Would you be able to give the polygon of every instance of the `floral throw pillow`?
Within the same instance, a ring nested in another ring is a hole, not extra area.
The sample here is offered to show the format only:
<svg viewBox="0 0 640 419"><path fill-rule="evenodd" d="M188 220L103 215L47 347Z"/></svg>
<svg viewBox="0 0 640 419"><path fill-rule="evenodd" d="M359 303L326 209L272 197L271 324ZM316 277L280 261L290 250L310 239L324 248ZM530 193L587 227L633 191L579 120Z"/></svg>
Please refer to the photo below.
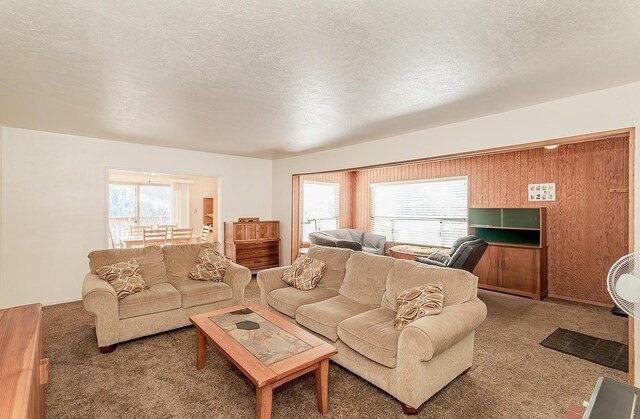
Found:
<svg viewBox="0 0 640 419"><path fill-rule="evenodd" d="M209 247L204 247L199 253L194 265L189 272L189 277L195 280L219 282L222 282L227 269L231 263L230 259L229 259L219 252Z"/></svg>
<svg viewBox="0 0 640 419"><path fill-rule="evenodd" d="M284 282L293 287L300 290L310 290L314 289L327 269L327 265L323 262L305 255L300 255L291 266L284 271L281 277Z"/></svg>
<svg viewBox="0 0 640 419"><path fill-rule="evenodd" d="M438 314L442 311L444 298L442 283L430 283L424 285L408 289L399 294L396 301L397 307L397 312L394 324L395 329L401 330L413 321L425 316Z"/></svg>
<svg viewBox="0 0 640 419"><path fill-rule="evenodd" d="M141 291L147 288L146 284L142 276L142 273L136 260L130 260L125 262L119 262L112 265L104 266L96 270L98 275L109 283L115 289L118 301L128 296Z"/></svg>

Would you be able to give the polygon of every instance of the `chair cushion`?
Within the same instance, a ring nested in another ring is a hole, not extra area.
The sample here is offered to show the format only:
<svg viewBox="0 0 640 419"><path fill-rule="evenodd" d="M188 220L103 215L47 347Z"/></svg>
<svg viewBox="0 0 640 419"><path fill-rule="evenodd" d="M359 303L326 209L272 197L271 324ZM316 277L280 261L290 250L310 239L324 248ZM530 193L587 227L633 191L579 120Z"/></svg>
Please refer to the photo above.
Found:
<svg viewBox="0 0 640 419"><path fill-rule="evenodd" d="M319 334L328 338L335 342L338 338L337 331L338 324L344 320L355 315L374 309L378 305L367 305L361 304L341 295L339 295L332 298L322 301L316 303L303 305L298 308L295 314L295 318L298 323Z"/></svg>
<svg viewBox="0 0 640 419"><path fill-rule="evenodd" d="M267 296L267 303L273 308L289 317L294 318L296 310L302 305L313 303L331 298L337 295L337 290L330 288L317 287L310 291L302 291L292 287L285 287L271 291Z"/></svg>
<svg viewBox="0 0 640 419"><path fill-rule="evenodd" d="M128 296L145 290L147 286L141 274L139 266L135 259L125 262L120 262L110 265L102 267L97 270L100 277L111 285L116 292L117 299L121 300Z"/></svg>
<svg viewBox="0 0 640 419"><path fill-rule="evenodd" d="M163 249L159 246L148 246L143 248L123 249L108 249L93 251L88 254L90 270L94 274L98 274L97 269L107 265L111 265L116 263L135 259L139 266L143 277L147 285L151 285L168 281L164 262Z"/></svg>
<svg viewBox="0 0 640 419"><path fill-rule="evenodd" d="M362 247L362 251L369 253L377 254L379 253L379 249L371 247Z"/></svg>
<svg viewBox="0 0 640 419"><path fill-rule="evenodd" d="M307 256L321 261L327 265L327 270L323 275L321 279L318 283L317 287L333 287L337 290L341 285L345 276L347 262L353 253L353 251L349 249L315 246L311 246L308 251Z"/></svg>
<svg viewBox="0 0 640 419"><path fill-rule="evenodd" d="M202 247L193 265L188 274L191 279L203 281L207 281L222 282L227 269L232 261L219 252L209 247Z"/></svg>
<svg viewBox="0 0 640 419"><path fill-rule="evenodd" d="M138 293L132 295L124 299L119 302L119 317L122 319L141 316L149 314L177 309L181 307L181 297L179 292L169 283L160 283L152 285L147 289Z"/></svg>
<svg viewBox="0 0 640 419"><path fill-rule="evenodd" d="M337 333L342 342L364 356L389 368L395 368L397 361L397 347L398 341L401 331L394 329L395 312L382 307L352 317L343 321L338 325Z"/></svg>
<svg viewBox="0 0 640 419"><path fill-rule="evenodd" d="M441 283L431 283L424 285L411 288L400 293L397 299L397 311L394 326L398 331L402 329L412 322L422 317L429 315L436 315L442 312L444 295L443 294L443 287Z"/></svg>
<svg viewBox="0 0 640 419"><path fill-rule="evenodd" d="M162 250L165 259L167 276L169 280L180 280L189 278L189 273L199 255L200 251L204 248L211 248L220 252L220 243L206 243L170 245L164 246Z"/></svg>
<svg viewBox="0 0 640 419"><path fill-rule="evenodd" d="M393 265L388 274L386 281L386 289L382 302L382 307L395 311L397 307L396 302L398 295L404 290L429 283L439 282L443 284L444 298L444 306L466 302L475 296L477 292L477 278L472 274L464 270L432 266L427 264L405 260L395 260Z"/></svg>
<svg viewBox="0 0 640 419"><path fill-rule="evenodd" d="M233 293L232 287L222 282L205 281L183 280L176 280L169 283L180 293L182 302L182 308L186 308L213 303L233 298Z"/></svg>
<svg viewBox="0 0 640 419"><path fill-rule="evenodd" d="M297 289L305 291L313 290L328 268L325 263L319 260L309 257L306 255L300 255L293 263L291 266L284 270L281 277L284 282Z"/></svg>
<svg viewBox="0 0 640 419"><path fill-rule="evenodd" d="M347 262L346 267L346 271L344 280L339 290L339 294L351 299L361 304L373 304L380 307L382 297L385 292L385 288L387 273L393 265L395 259L390 257L377 255L361 252L354 252Z"/></svg>

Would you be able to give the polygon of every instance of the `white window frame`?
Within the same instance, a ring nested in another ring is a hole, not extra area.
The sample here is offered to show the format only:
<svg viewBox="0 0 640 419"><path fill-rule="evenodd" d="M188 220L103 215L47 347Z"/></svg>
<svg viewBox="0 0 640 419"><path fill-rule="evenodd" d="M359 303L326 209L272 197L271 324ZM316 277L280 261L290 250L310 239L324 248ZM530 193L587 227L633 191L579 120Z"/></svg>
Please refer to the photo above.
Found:
<svg viewBox="0 0 640 419"><path fill-rule="evenodd" d="M469 190L468 176L457 176L453 177L428 179L421 179L406 181L378 182L369 184L370 208L370 222L372 233L386 235L382 232L373 231L375 218L395 220L414 220L418 221L429 220L440 220L440 222L446 221L465 222L464 234L465 236L468 229ZM373 189L377 186L388 185L399 185L421 183L430 183L456 181L457 180L466 180L467 192L466 209L464 217L431 217L427 216L417 217L381 217L383 216L374 217L374 193ZM425 242L404 242L396 241L392 231L391 237L387 236L387 241L419 245L436 246L451 245L445 241L437 243ZM439 234L442 238L442 229Z"/></svg>

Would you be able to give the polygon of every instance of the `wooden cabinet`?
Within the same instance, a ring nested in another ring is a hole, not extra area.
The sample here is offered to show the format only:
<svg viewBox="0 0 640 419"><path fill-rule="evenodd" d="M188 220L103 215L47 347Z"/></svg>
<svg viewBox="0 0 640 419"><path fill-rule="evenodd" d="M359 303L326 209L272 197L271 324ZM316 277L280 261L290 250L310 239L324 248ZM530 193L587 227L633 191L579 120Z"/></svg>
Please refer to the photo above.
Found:
<svg viewBox="0 0 640 419"><path fill-rule="evenodd" d="M540 248L517 246L512 246L505 244L491 243L473 272L478 278L478 286L482 288L511 293L540 300L547 295L546 258L546 248Z"/></svg>
<svg viewBox="0 0 640 419"><path fill-rule="evenodd" d="M482 288L511 293L540 300L547 295L547 269L546 258L547 254L546 237L546 208L469 208L469 215L470 224L469 233L484 239L488 242L489 246L473 272L478 278L478 286Z"/></svg>
<svg viewBox="0 0 640 419"><path fill-rule="evenodd" d="M280 249L279 226L279 221L259 221L255 222L225 222L225 254L235 262L252 270L269 268L279 266L280 262L279 247Z"/></svg>
<svg viewBox="0 0 640 419"><path fill-rule="evenodd" d="M48 380L48 360L43 358L43 330L42 307L39 303L0 310L0 376L0 418L45 418L44 386Z"/></svg>

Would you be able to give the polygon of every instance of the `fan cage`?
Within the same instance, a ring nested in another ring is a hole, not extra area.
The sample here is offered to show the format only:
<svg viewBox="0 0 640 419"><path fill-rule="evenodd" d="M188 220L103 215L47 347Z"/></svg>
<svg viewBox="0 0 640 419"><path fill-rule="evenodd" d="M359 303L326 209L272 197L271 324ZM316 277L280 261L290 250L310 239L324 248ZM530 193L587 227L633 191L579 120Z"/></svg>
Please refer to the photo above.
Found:
<svg viewBox="0 0 640 419"><path fill-rule="evenodd" d="M634 303L623 298L617 293L615 287L619 277L623 274L630 274L640 278L640 272L636 272L636 266L640 266L640 252L634 252L621 258L614 263L610 269L607 278L607 288L616 305L626 313L635 318L640 318L640 313L635 313L635 305Z"/></svg>

